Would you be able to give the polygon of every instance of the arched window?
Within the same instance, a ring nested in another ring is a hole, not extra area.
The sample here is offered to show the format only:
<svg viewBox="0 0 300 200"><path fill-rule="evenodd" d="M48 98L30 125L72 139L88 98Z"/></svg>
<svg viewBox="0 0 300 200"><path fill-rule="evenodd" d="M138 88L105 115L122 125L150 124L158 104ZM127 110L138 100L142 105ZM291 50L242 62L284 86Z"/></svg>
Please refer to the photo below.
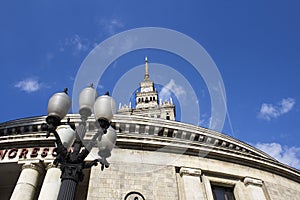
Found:
<svg viewBox="0 0 300 200"><path fill-rule="evenodd" d="M125 197L124 200L130 200L128 199L139 200L145 200L145 198L142 194L138 192L132 191L133 192L129 192Z"/></svg>
<svg viewBox="0 0 300 200"><path fill-rule="evenodd" d="M169 120L170 120L170 116L168 112L166 114L166 119Z"/></svg>

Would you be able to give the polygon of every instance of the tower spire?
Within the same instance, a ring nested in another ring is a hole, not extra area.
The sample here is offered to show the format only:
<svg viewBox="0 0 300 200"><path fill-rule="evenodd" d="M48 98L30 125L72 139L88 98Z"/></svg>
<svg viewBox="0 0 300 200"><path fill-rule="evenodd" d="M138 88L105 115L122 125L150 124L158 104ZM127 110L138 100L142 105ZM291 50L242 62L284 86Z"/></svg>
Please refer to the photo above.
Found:
<svg viewBox="0 0 300 200"><path fill-rule="evenodd" d="M148 63L148 59L149 58L145 57L145 72L144 81L149 81L149 74Z"/></svg>

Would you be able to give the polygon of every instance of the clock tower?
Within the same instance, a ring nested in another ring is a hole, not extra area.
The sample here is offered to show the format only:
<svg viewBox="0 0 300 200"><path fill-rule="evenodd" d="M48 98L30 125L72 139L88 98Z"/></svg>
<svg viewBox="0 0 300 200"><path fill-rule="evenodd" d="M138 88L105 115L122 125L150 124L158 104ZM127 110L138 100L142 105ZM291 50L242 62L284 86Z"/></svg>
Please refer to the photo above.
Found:
<svg viewBox="0 0 300 200"><path fill-rule="evenodd" d="M145 70L144 81L140 82L140 91L137 91L136 94L136 109L143 108L147 109L148 108L158 107L158 94L154 86L154 82L150 80L149 72L148 61L147 56L145 59Z"/></svg>

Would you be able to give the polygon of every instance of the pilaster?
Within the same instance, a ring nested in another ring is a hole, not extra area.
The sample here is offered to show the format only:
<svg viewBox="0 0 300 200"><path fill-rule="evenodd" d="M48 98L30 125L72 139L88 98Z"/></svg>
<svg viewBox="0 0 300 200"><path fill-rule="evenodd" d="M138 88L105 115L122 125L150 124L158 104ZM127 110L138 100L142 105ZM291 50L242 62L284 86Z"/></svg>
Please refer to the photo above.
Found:
<svg viewBox="0 0 300 200"><path fill-rule="evenodd" d="M258 200L256 199L264 200L268 200L265 195L263 189L263 182L262 180L250 177L245 177L244 179L244 183L246 187L246 189L248 193L249 197L250 200Z"/></svg>
<svg viewBox="0 0 300 200"><path fill-rule="evenodd" d="M202 172L200 169L188 168L182 167L179 172L181 177L182 177L182 182L183 190L184 194L182 195L184 200L200 200L205 199L205 193L203 184L201 180L201 176Z"/></svg>

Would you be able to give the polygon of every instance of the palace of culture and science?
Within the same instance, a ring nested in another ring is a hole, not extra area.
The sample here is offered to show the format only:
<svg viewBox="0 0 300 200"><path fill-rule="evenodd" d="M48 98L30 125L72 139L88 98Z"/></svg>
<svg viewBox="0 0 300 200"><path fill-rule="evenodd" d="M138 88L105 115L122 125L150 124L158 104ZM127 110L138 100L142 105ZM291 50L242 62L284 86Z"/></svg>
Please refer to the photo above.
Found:
<svg viewBox="0 0 300 200"><path fill-rule="evenodd" d="M158 93L154 86L154 82L150 80L148 62L148 60L146 56L145 63L145 70L144 81L140 82L140 91L136 91L136 107L137 108L133 109L129 106L123 105L125 106L120 106L118 112L119 114L128 115L134 115L147 117L167 119L168 120L175 120L175 107L171 97L170 100L159 100Z"/></svg>

